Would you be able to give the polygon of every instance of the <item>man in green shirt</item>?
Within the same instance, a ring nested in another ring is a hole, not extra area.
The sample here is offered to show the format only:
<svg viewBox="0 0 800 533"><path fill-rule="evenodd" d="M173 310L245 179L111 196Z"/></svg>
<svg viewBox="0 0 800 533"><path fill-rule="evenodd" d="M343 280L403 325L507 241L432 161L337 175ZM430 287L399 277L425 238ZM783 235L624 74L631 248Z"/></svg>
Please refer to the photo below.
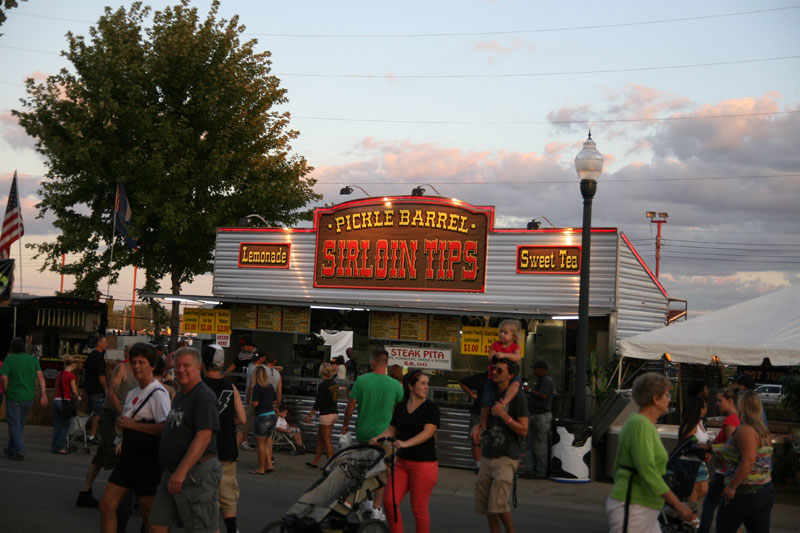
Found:
<svg viewBox="0 0 800 533"><path fill-rule="evenodd" d="M356 437L359 442L367 444L370 439L381 434L390 425L394 406L403 399L403 389L401 384L393 378L387 375L388 359L388 352L383 348L379 348L373 351L371 359L372 372L358 377L350 393L350 399L346 409L342 429L342 436L347 433L349 424L356 406L358 407L358 417L356 423ZM366 510L370 512L372 519L381 520L386 519L382 510L383 488L375 491L374 507L366 506Z"/></svg>
<svg viewBox="0 0 800 533"><path fill-rule="evenodd" d="M2 387L6 394L6 416L9 434L9 445L4 451L12 460L23 461L25 453L22 434L27 415L35 397L35 392L37 384L40 392L40 406L47 407L47 398L45 390L45 383L38 360L31 355L25 353L25 344L22 338L14 338L11 344L11 352L7 357L0 371L0 379L2 383Z"/></svg>

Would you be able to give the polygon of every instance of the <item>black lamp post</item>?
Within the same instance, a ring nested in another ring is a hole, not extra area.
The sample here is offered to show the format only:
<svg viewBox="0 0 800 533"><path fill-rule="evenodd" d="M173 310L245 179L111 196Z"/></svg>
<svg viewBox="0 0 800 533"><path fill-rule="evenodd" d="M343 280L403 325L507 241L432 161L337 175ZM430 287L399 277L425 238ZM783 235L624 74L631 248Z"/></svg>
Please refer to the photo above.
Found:
<svg viewBox="0 0 800 533"><path fill-rule="evenodd" d="M597 178L601 174L603 165L603 156L598 151L589 131L588 139L584 142L582 151L575 157L575 166L580 181L580 190L584 200L583 211L581 261L579 297L577 346L575 370L576 374L575 385L575 406L574 415L577 420L587 420L585 396L588 353L588 339L590 271L591 223L591 212L593 199L597 188Z"/></svg>

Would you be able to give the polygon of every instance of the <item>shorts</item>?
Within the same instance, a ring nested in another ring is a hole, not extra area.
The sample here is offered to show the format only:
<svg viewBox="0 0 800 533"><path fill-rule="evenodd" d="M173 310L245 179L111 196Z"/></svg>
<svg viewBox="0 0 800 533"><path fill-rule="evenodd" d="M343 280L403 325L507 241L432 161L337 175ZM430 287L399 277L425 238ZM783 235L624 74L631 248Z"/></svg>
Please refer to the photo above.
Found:
<svg viewBox="0 0 800 533"><path fill-rule="evenodd" d="M101 467L106 470L112 469L116 466L118 457L114 443L116 436L116 429L115 425L116 417L112 409L103 409L100 414L99 427L98 431L100 435L100 443L91 464Z"/></svg>
<svg viewBox="0 0 800 533"><path fill-rule="evenodd" d="M478 514L484 515L510 512L510 499L514 481L514 477L519 461L506 457L492 458L481 457L478 478L475 485L475 507Z"/></svg>
<svg viewBox="0 0 800 533"><path fill-rule="evenodd" d="M237 512L237 503L240 495L237 477L237 465L236 461L221 461L222 469L222 475L219 487L219 506L223 517L228 516L235 516Z"/></svg>
<svg viewBox="0 0 800 533"><path fill-rule="evenodd" d="M159 464L157 456L150 455L142 456L129 456L121 455L108 481L123 488L132 489L137 497L155 495L160 481L162 470Z"/></svg>
<svg viewBox="0 0 800 533"><path fill-rule="evenodd" d="M338 413L332 413L323 415L319 414L318 421L320 426L333 426L336 421L338 417Z"/></svg>
<svg viewBox="0 0 800 533"><path fill-rule="evenodd" d="M90 394L88 397L90 412L94 415L99 415L103 409L103 405L105 400L105 394Z"/></svg>
<svg viewBox="0 0 800 533"><path fill-rule="evenodd" d="M272 437L277 421L277 415L273 413L259 416L254 420L254 433L256 437L267 438Z"/></svg>
<svg viewBox="0 0 800 533"><path fill-rule="evenodd" d="M651 533L661 533L661 528L658 520L661 509L655 509L632 503L629 504L629 512L628 531L632 532ZM609 527L609 533L623 533L624 518L625 510L625 502L610 498L607 498L605 506Z"/></svg>
<svg viewBox="0 0 800 533"><path fill-rule="evenodd" d="M210 533L218 530L219 514L219 487L222 474L222 464L214 457L206 461L197 463L188 471L179 493L171 495L168 490L168 484L173 471L169 469L164 469L153 504L150 519L151 524L156 525L183 528L186 532L199 533Z"/></svg>
<svg viewBox="0 0 800 533"><path fill-rule="evenodd" d="M696 478L695 483L706 481L709 481L709 474L708 469L705 462L701 461L698 470Z"/></svg>

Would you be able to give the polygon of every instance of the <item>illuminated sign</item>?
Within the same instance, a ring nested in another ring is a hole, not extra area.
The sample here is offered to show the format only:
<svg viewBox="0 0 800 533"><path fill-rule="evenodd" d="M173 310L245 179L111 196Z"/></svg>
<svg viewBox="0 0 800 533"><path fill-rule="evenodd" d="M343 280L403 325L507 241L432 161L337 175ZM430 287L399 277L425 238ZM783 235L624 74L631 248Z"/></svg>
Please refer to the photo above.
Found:
<svg viewBox="0 0 800 533"><path fill-rule="evenodd" d="M290 248L290 243L266 243L244 242L239 245L239 255L238 266L246 268L289 268Z"/></svg>
<svg viewBox="0 0 800 533"><path fill-rule="evenodd" d="M580 274L581 246L526 246L517 247L517 254L516 273L521 274Z"/></svg>
<svg viewBox="0 0 800 533"><path fill-rule="evenodd" d="M411 198L393 198L385 200L374 199L316 211L316 224L317 232L314 286L324 288L344 288L430 290L476 292L484 292L487 239L491 209L468 206L456 201L439 199L422 200Z"/></svg>
<svg viewBox="0 0 800 533"><path fill-rule="evenodd" d="M452 351L448 349L423 348L404 346L386 346L389 356L388 365L396 364L410 368L418 368L440 370L452 370Z"/></svg>

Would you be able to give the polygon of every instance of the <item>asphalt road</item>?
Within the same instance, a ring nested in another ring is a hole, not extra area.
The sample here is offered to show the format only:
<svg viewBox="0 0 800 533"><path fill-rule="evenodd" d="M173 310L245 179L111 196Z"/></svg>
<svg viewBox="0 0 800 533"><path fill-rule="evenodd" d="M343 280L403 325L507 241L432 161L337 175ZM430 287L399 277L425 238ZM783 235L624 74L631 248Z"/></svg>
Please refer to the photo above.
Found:
<svg viewBox="0 0 800 533"><path fill-rule="evenodd" d="M52 428L28 425L25 431L27 454L24 462L14 462L0 456L0 533L31 533L36 532L83 533L99 530L99 512L95 509L75 508L74 503L91 457L82 453L65 456L49 453ZM561 484L548 481L519 480L518 491L519 506L512 514L519 530L558 531L567 528L571 533L608 531L603 504L610 489L609 484L592 482L584 485ZM264 525L281 517L295 501L315 480L320 473L306 467L304 463L310 456L293 456L280 452L276 453L276 471L266 476L251 475L247 472L255 467L256 458L255 452L241 452L238 472L241 495L239 505L239 529L242 533L260 532ZM473 487L475 476L471 471L441 468L440 478L431 500L432 532L459 532L488 531L485 517L476 515L473 508ZM775 505L772 532L796 531L797 506ZM413 531L413 518L406 498L401 507L407 531ZM95 495L101 495L109 472L102 472L94 487ZM134 532L140 530L141 518L136 515L131 518L127 531ZM7 426L0 422L0 443L6 443Z"/></svg>

